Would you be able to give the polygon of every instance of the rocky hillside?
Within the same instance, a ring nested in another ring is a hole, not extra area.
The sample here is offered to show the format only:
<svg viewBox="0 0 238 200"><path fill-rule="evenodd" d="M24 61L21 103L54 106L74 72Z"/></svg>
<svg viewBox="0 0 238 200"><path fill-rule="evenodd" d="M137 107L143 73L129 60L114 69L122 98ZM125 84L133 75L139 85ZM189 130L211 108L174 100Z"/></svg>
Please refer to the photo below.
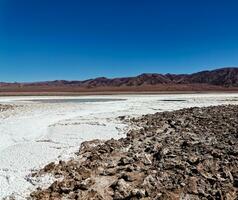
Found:
<svg viewBox="0 0 238 200"><path fill-rule="evenodd" d="M91 199L100 200L123 200L130 199L134 200L138 199L147 200L168 200L191 199L195 200L204 199L221 199L234 200L238 198L238 106L222 106L203 108L197 108L183 109L178 111L159 113L151 115L146 115L138 119L132 119L128 122L138 127L129 132L126 138L118 140L110 140L105 142L97 141L86 142L82 144L76 158L67 162L51 163L37 173L33 174L33 178L49 173L60 179L52 184L49 188L45 189L38 188L38 190L31 193L29 199L38 200L74 199L87 200Z"/></svg>
<svg viewBox="0 0 238 200"><path fill-rule="evenodd" d="M83 87L106 87L137 86L147 85L170 84L194 84L199 83L223 86L238 86L238 68L222 68L224 69L219 69L211 71L204 71L188 75L164 74L142 74L138 76L134 77L120 78L109 79L104 77L100 77L95 79L91 79L84 81L56 81L45 83L47 82L39 83L33 83L33 84L65 85L75 85Z"/></svg>
<svg viewBox="0 0 238 200"><path fill-rule="evenodd" d="M219 69L211 71L206 71L200 72L193 74L184 76L176 81L178 83L203 83L215 85L226 86L226 87L233 86L238 86L238 68L222 68L224 69Z"/></svg>
<svg viewBox="0 0 238 200"><path fill-rule="evenodd" d="M39 89L46 90L52 87L55 88L84 88L88 89L97 88L124 88L156 86L167 85L171 85L176 91L182 85L193 85L195 84L198 89L200 84L206 85L226 87L238 87L238 68L224 68L215 70L211 71L204 71L192 74L184 74L180 75L174 74L142 74L136 77L116 78L110 79L105 77L101 77L93 79L82 81L72 81L60 80L45 82L23 83L0 83L0 88L6 88L5 92L9 89L14 88L22 89L26 88ZM164 88L155 88L159 90ZM194 89L191 86L190 89ZM166 90L166 88L163 89Z"/></svg>

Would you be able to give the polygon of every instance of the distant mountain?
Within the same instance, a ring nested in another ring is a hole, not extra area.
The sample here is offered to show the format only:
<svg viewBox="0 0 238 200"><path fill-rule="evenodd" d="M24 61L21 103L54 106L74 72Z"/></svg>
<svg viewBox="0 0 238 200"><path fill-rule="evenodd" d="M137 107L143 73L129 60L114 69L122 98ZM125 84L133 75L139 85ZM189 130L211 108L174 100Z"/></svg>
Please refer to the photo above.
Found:
<svg viewBox="0 0 238 200"><path fill-rule="evenodd" d="M221 68L223 69L218 69L210 71L204 71L185 76L176 82L177 83L199 83L217 85L228 87L233 86L237 87L238 85L238 68Z"/></svg>
<svg viewBox="0 0 238 200"><path fill-rule="evenodd" d="M150 73L145 73L135 77L117 78L109 79L105 77L101 77L93 79L82 81L72 81L58 80L49 82L45 82L28 84L25 85L75 85L79 86L90 87L121 86L137 86L146 85L169 84L191 84L198 83L216 85L229 87L230 86L238 86L238 68L221 68L223 69L218 69L210 71L204 71L196 73L179 75L175 74L160 74L154 73L148 74Z"/></svg>
<svg viewBox="0 0 238 200"><path fill-rule="evenodd" d="M210 88L216 90L216 88L223 88L225 89L230 88L234 88L238 87L238 68L223 68L210 71L202 71L197 73L189 74L169 74L147 73L142 74L135 77L130 77L116 78L110 79L105 77L101 77L82 81L73 81L59 80L42 82L24 83L0 83L0 91L17 91L17 89L24 91L28 91L29 87L33 91L54 91L54 89L58 91L71 91L70 88L74 91L78 91L97 90L99 87L103 92L103 89L108 90L120 90L121 87L127 90L131 88L138 90L140 88L144 88L144 90L174 90L194 90L200 90L198 89L205 90Z"/></svg>

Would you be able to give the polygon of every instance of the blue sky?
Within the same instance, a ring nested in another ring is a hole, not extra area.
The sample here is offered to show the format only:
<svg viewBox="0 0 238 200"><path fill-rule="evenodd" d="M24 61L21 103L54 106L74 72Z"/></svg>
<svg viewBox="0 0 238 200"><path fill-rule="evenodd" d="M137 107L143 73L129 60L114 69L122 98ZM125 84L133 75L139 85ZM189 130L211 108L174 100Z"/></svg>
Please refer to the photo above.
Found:
<svg viewBox="0 0 238 200"><path fill-rule="evenodd" d="M238 66L238 0L201 0L197 1L185 0L87 0L0 0L0 81L32 81L61 79L78 80L101 76L113 77L132 76L145 72L168 73L190 73L206 69L211 69L230 66Z"/></svg>

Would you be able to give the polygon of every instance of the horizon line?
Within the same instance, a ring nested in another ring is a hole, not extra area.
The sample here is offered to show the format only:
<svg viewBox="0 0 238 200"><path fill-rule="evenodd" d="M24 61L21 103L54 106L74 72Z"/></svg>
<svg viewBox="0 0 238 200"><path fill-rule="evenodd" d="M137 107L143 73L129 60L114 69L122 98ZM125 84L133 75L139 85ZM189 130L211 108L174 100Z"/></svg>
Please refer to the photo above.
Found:
<svg viewBox="0 0 238 200"><path fill-rule="evenodd" d="M231 66L229 67L222 67L206 70L205 69L200 71L196 71L191 73L169 73L171 72L165 73L149 72L145 72L130 76L117 76L113 77L101 76L97 76L93 78L77 79L51 79L47 80L31 81L0 81L0 83L20 84L24 84L39 83L49 82L64 81L70 82L77 81L79 82L84 81L96 79L102 78L109 79L115 79L126 78L130 78L137 77L141 75L146 74L169 75L167 74L174 75L189 75L197 73L209 71L213 71L225 69L234 69L238 68L238 67Z"/></svg>

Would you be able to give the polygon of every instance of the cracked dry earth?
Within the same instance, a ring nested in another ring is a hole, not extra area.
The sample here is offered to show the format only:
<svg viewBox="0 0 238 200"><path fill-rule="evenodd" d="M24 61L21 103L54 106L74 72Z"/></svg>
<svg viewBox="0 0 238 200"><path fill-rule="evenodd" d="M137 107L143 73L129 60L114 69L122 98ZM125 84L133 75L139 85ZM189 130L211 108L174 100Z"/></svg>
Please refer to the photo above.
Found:
<svg viewBox="0 0 238 200"><path fill-rule="evenodd" d="M238 106L232 105L201 108L192 108L169 112L158 113L131 119L129 121L132 125L139 127L128 132L127 137L117 140L102 141L98 140L83 143L75 159L70 160L66 162L61 160L59 163L50 163L37 173L31 175L37 177L49 173L60 179L56 180L51 186L46 189L39 188L30 195L29 199L38 200L77 199L84 200L93 199L104 200L141 199L146 200L153 199L162 200L167 199L172 200L181 199L188 200L209 199L234 200L238 198Z"/></svg>

